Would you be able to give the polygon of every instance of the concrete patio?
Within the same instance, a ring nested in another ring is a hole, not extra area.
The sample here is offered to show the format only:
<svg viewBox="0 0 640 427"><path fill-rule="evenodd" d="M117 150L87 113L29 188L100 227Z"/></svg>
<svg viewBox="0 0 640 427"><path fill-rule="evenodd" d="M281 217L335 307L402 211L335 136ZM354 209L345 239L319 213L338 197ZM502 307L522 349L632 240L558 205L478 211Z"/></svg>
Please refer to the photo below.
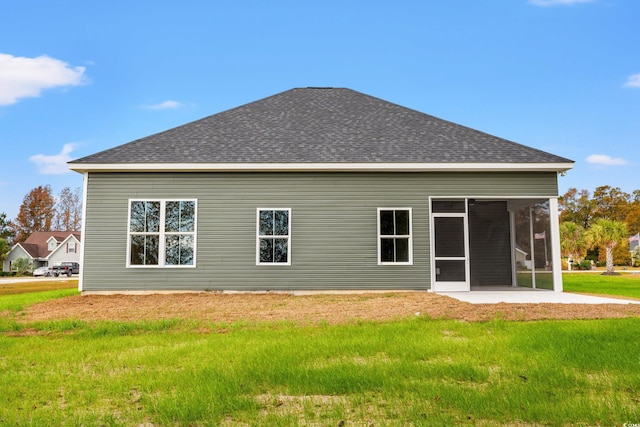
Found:
<svg viewBox="0 0 640 427"><path fill-rule="evenodd" d="M474 288L469 292L438 292L438 294L443 295L465 302L476 304L517 303L550 303L573 304L640 304L640 301L596 296L564 292L556 292L549 290L535 289L519 287L483 287L479 288Z"/></svg>

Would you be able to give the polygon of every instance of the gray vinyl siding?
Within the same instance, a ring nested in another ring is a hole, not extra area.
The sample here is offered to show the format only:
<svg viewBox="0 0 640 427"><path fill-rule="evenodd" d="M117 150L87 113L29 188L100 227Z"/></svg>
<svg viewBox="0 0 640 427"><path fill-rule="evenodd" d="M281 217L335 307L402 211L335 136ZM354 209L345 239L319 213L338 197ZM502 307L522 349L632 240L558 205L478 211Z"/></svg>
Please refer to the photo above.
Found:
<svg viewBox="0 0 640 427"><path fill-rule="evenodd" d="M11 270L11 266L13 262L14 262L19 258L29 258L31 261L32 257L20 246L15 246L7 255L4 261L3 266L3 271L7 272Z"/></svg>
<svg viewBox="0 0 640 427"><path fill-rule="evenodd" d="M50 254L48 258L48 266L52 266L57 263L66 262L76 262L81 263L80 256L80 243L73 238L68 241L62 243L52 252ZM76 243L76 248L75 252L71 253L68 252L67 245L71 243Z"/></svg>
<svg viewBox="0 0 640 427"><path fill-rule="evenodd" d="M90 173L88 177L84 242L83 289L87 291L114 290L301 290L324 289L430 289L429 233L429 196L512 197L548 197L557 195L556 173ZM126 268L128 199L177 199L198 199L196 268ZM413 208L413 265L379 266L377 260L377 207ZM256 208L291 208L291 266L256 266Z"/></svg>

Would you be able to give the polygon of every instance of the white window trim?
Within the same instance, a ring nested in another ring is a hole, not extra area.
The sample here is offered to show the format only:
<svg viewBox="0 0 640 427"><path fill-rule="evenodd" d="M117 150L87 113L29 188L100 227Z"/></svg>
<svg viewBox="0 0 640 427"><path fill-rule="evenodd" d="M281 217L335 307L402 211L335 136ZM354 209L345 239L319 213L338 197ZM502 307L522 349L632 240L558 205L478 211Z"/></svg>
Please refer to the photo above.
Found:
<svg viewBox="0 0 640 427"><path fill-rule="evenodd" d="M413 221L412 208L408 207L379 207L377 210L377 255L378 265L413 265L413 229L412 231ZM398 211L409 211L409 235L380 235L380 217L381 211L389 211L387 210ZM408 238L409 252L409 258L407 262L383 262L381 259L381 242L382 238Z"/></svg>
<svg viewBox="0 0 640 427"><path fill-rule="evenodd" d="M126 268L142 268L144 269L149 268L153 269L164 268L172 269L173 268L195 268L197 264L197 234L198 200L187 198L166 199L150 198L136 198L128 200L127 231ZM158 252L158 265L143 265L131 264L131 240L132 232L130 231L131 215L131 208L132 202L160 202L160 229L158 233L153 232L141 233L132 233L138 235L159 235ZM166 216L166 202L186 202L188 201L194 202L194 230L191 232L177 232L165 233L164 227ZM166 234L175 235L193 235L193 263L190 265L165 265L165 257L166 253L165 240Z"/></svg>
<svg viewBox="0 0 640 427"><path fill-rule="evenodd" d="M256 266L291 266L292 254L291 252L292 248L291 240L292 228L292 208L256 208ZM269 262L260 262L260 239L266 236L260 236L260 211L288 211L288 235L284 236L276 236L272 237L281 239L286 238L287 240L287 263Z"/></svg>

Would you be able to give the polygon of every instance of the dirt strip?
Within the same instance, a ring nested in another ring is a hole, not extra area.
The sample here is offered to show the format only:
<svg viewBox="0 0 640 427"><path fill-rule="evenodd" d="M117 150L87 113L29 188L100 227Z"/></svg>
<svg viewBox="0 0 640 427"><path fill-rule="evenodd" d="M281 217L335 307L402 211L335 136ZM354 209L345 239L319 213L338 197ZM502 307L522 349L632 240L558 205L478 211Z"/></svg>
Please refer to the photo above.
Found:
<svg viewBox="0 0 640 427"><path fill-rule="evenodd" d="M486 321L498 318L507 320L524 321L548 319L587 319L640 317L640 305L604 304L599 305L585 304L469 304L445 296L424 292L407 292L382 294L354 294L294 296L287 294L226 294L212 293L129 295L99 295L77 296L47 301L30 307L18 319L25 322L48 320L77 319L89 321L106 320L125 321L163 319L194 319L218 322L257 321L291 321L305 323L324 322L334 324L360 320L383 321L418 316L427 316L434 319L457 319L467 321Z"/></svg>

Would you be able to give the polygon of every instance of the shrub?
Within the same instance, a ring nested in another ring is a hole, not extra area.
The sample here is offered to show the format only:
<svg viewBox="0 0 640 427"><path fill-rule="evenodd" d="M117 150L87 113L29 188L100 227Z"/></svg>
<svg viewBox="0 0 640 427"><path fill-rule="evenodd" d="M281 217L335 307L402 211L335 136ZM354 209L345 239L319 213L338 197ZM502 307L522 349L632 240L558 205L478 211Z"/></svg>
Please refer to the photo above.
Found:
<svg viewBox="0 0 640 427"><path fill-rule="evenodd" d="M583 260L582 262L574 264L575 268L579 270L591 270L592 268L592 261L590 260Z"/></svg>
<svg viewBox="0 0 640 427"><path fill-rule="evenodd" d="M12 264L12 268L16 273L16 275L21 276L31 272L33 269L33 264L31 260L25 257L21 257L16 259Z"/></svg>

